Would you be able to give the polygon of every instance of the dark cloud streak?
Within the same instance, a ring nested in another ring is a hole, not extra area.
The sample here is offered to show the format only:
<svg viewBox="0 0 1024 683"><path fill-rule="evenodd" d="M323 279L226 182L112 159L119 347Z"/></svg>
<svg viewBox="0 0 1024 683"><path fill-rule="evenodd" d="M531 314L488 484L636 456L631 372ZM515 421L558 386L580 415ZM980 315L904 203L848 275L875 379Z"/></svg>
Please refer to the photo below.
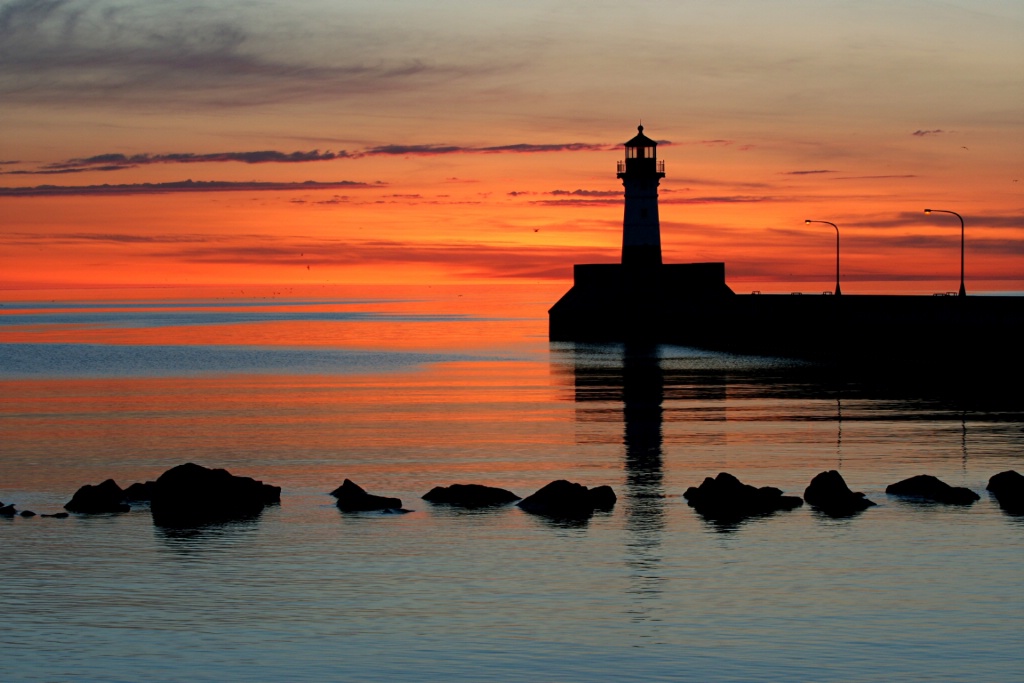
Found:
<svg viewBox="0 0 1024 683"><path fill-rule="evenodd" d="M484 147L478 147L447 145L404 145L394 144L371 147L351 155L355 158L366 156L433 156L451 154L486 154L509 153L541 153L571 151L609 151L618 147L605 144L577 143L551 144L533 144L522 143L518 144Z"/></svg>
<svg viewBox="0 0 1024 683"><path fill-rule="evenodd" d="M219 181L197 181L187 180L178 182L75 186L42 185L33 187L0 187L0 197L78 196L107 195L131 195L194 192L272 191L316 190L350 188L379 187L384 183L368 183L353 181L321 182L310 181L300 182L241 182Z"/></svg>

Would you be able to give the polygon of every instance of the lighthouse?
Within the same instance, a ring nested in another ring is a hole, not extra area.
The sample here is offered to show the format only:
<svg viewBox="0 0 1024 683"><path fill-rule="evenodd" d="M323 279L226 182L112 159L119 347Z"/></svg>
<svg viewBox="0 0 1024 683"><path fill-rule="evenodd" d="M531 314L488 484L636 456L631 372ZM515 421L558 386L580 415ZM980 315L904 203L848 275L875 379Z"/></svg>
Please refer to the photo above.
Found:
<svg viewBox="0 0 1024 683"><path fill-rule="evenodd" d="M658 161L656 153L657 143L643 134L643 126L639 125L637 135L625 143L625 159L618 162L617 177L622 180L625 195L621 264L630 267L662 266L658 204L658 188L660 181L665 175L663 161Z"/></svg>
<svg viewBox="0 0 1024 683"><path fill-rule="evenodd" d="M721 333L720 320L735 294L725 282L725 265L721 262L663 264L661 252L658 187L665 174L664 163L657 159L657 143L645 135L641 124L636 136L624 143L625 159L618 162L617 175L624 187L624 206L621 263L574 264L573 285L549 310L549 337L550 341L595 342L631 340L665 342L681 339L693 345L714 341Z"/></svg>

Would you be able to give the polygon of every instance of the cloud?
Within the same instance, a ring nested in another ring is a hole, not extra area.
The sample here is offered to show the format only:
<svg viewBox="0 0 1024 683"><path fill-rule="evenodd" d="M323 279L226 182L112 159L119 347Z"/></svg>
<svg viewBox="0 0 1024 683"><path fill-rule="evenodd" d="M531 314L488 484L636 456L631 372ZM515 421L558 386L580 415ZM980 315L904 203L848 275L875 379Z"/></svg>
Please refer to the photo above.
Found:
<svg viewBox="0 0 1024 683"><path fill-rule="evenodd" d="M554 190L546 194L557 196L563 196L567 195L572 196L595 197L623 197L623 190L587 190L577 189L572 191L560 190Z"/></svg>
<svg viewBox="0 0 1024 683"><path fill-rule="evenodd" d="M734 195L724 195L722 196L679 197L664 198L659 200L660 205L676 204L681 205L727 204L757 203L778 201L776 197L762 196ZM579 206L622 205L622 192L610 192L605 196L599 198L583 197L575 197L567 199L531 200L531 204L547 206Z"/></svg>
<svg viewBox="0 0 1024 683"><path fill-rule="evenodd" d="M119 233L89 233L85 232L71 233L33 233L10 233L5 241L8 244L44 243L48 245L77 245L85 243L126 244L183 244L224 242L238 237L216 237L205 234L180 234L146 235ZM255 239L258 237L250 234L247 238Z"/></svg>
<svg viewBox="0 0 1024 683"><path fill-rule="evenodd" d="M856 176L845 176L832 178L832 180L852 180L899 179L917 178L918 176L914 174L899 174L897 175L878 175Z"/></svg>
<svg viewBox="0 0 1024 683"><path fill-rule="evenodd" d="M308 190L372 187L379 187L385 183L368 183L353 181L321 182L312 181L298 182L241 182L219 181L197 181L188 180L179 182L75 186L42 185L33 187L0 187L0 197L76 196L87 195L124 195L157 194L188 192L263 191Z"/></svg>
<svg viewBox="0 0 1024 683"><path fill-rule="evenodd" d="M249 164L280 163L297 163L327 161L348 157L347 152L321 152L317 150L306 152L299 151L288 153L270 150L246 152L229 152L202 154L188 153L152 154L145 153L132 155L118 154L101 154L83 158L76 158L44 165L38 169L0 172L0 175L51 175L101 171L115 171L151 165L164 164L239 162Z"/></svg>
<svg viewBox="0 0 1024 683"><path fill-rule="evenodd" d="M432 144L418 145L391 144L372 147L349 155L356 158L364 156L432 156L452 154L542 153L572 151L608 151L618 147L614 145L583 143L541 144L520 143L508 145L480 147Z"/></svg>
<svg viewBox="0 0 1024 683"><path fill-rule="evenodd" d="M572 151L606 151L612 148L606 145L583 143L545 144L521 144L485 147L474 147L447 145L405 145L395 144L372 147L351 153L345 150L335 152L318 150L287 152L271 150L241 152L152 154L148 153L132 154L108 153L50 163L35 169L0 171L0 175L56 175L86 172L116 171L144 166L164 164L191 164L236 162L248 164L288 164L353 159L371 156L431 156L451 154L542 153ZM477 182L448 177L447 182ZM0 165L20 163L0 161Z"/></svg>
<svg viewBox="0 0 1024 683"><path fill-rule="evenodd" d="M490 75L498 67L454 58L441 52L435 61L411 44L401 51L342 12L314 17L315 8L290 8L271 21L263 4L179 2L159 3L104 0L15 0L0 6L0 96L6 104L17 103L161 106L182 109L199 104L230 108L407 91L411 87L430 88L475 74Z"/></svg>
<svg viewBox="0 0 1024 683"><path fill-rule="evenodd" d="M959 222L955 216L934 213L930 215L924 214L923 207L920 212L904 212L891 216L871 218L848 222L844 225L855 227L882 229L917 227L929 227L942 230L943 226L956 229L954 237L959 241ZM981 215L964 215L968 245L973 241L970 236L971 229L980 227L991 228L1024 229L1024 214L985 214Z"/></svg>
<svg viewBox="0 0 1024 683"><path fill-rule="evenodd" d="M453 242L412 243L389 240L329 240L305 236L239 235L216 237L200 234L164 234L140 237L132 234L102 233L23 233L4 236L4 242L21 244L27 241L75 246L83 243L137 244L139 258L217 266L243 265L312 267L331 268L351 266L410 264L442 265L458 269L466 276L528 278L571 278L573 262L612 262L619 257L616 249L581 249L575 246L532 246L517 244L488 244Z"/></svg>
<svg viewBox="0 0 1024 683"><path fill-rule="evenodd" d="M300 163L332 160L348 156L345 151L335 152L314 150L307 152L298 151L289 153L269 150L246 152L227 152L206 154L184 153L164 154L160 155L140 154L128 156L121 154L104 154L45 165L43 169L62 170L66 169L89 170L131 167L158 164L190 163L233 162L251 164L274 163Z"/></svg>
<svg viewBox="0 0 1024 683"><path fill-rule="evenodd" d="M837 171L831 170L823 169L821 170L802 170L783 172L782 175L806 175L823 174L834 173Z"/></svg>
<svg viewBox="0 0 1024 683"><path fill-rule="evenodd" d="M922 137L930 135L941 134L945 132L944 130L940 129L935 129L929 130L919 129L910 134L914 136Z"/></svg>

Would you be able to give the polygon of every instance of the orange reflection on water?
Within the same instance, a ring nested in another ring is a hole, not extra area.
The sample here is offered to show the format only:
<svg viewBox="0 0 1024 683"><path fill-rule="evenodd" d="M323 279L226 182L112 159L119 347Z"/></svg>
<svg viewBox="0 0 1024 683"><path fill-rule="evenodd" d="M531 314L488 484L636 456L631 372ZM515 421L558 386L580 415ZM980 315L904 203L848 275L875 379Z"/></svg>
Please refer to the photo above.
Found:
<svg viewBox="0 0 1024 683"><path fill-rule="evenodd" d="M168 468L186 461L220 467L280 485L335 488L345 477L414 486L427 475L440 483L453 476L472 481L518 481L522 475L554 469L572 441L571 404L553 399L547 363L472 362L431 365L383 375L281 376L244 376L106 379L3 380L0 415L4 428L5 467L17 472L18 487L70 495L78 486L112 477L122 485L154 478Z"/></svg>

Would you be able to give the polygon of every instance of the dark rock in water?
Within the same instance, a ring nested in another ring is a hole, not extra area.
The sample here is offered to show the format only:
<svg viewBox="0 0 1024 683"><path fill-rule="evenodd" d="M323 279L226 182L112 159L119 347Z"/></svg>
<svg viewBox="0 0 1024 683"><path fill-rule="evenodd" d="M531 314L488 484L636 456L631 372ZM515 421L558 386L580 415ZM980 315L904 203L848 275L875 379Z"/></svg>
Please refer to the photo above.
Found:
<svg viewBox="0 0 1024 683"><path fill-rule="evenodd" d="M447 487L435 487L421 497L434 504L443 504L468 508L475 508L504 505L520 499L517 495L505 489L475 484L453 484Z"/></svg>
<svg viewBox="0 0 1024 683"><path fill-rule="evenodd" d="M36 513L32 511L28 510L25 510L20 513L20 516L24 518L28 518L35 517Z"/></svg>
<svg viewBox="0 0 1024 683"><path fill-rule="evenodd" d="M1024 515L1024 476L1013 470L1002 472L991 477L986 488L990 492L995 496L1002 509L1011 514Z"/></svg>
<svg viewBox="0 0 1024 683"><path fill-rule="evenodd" d="M69 514L66 512L60 512L52 514L45 514L39 515L44 518L48 518L65 519L69 517Z"/></svg>
<svg viewBox="0 0 1024 683"><path fill-rule="evenodd" d="M13 517L16 513L15 506L12 504L0 507L0 516L7 517Z"/></svg>
<svg viewBox="0 0 1024 683"><path fill-rule="evenodd" d="M128 512L131 508L125 501L124 491L116 483L113 479L108 479L97 485L85 485L79 488L68 503L64 505L65 509L71 512L89 514Z"/></svg>
<svg viewBox="0 0 1024 683"><path fill-rule="evenodd" d="M706 478L699 487L690 487L683 494L689 505L706 518L715 521L739 521L750 517L767 515L782 510L791 510L804 504L801 498L793 496L783 496L780 489L772 487L756 487L740 482L734 475L722 472L715 478Z"/></svg>
<svg viewBox="0 0 1024 683"><path fill-rule="evenodd" d="M595 510L607 511L613 508L617 501L617 497L612 488L606 484L589 489L589 494L594 506Z"/></svg>
<svg viewBox="0 0 1024 683"><path fill-rule="evenodd" d="M399 510L403 507L400 498L386 497L370 494L349 479L345 479L342 485L330 493L337 498L337 507L344 512L372 511L387 510Z"/></svg>
<svg viewBox="0 0 1024 683"><path fill-rule="evenodd" d="M143 483L136 482L132 484L124 490L125 500L130 503L149 502L152 500L152 492L156 482L150 481Z"/></svg>
<svg viewBox="0 0 1024 683"><path fill-rule="evenodd" d="M931 475L917 475L886 487L886 493L892 495L921 499L921 500L946 504L969 505L980 499L979 495L969 489L962 487L954 487Z"/></svg>
<svg viewBox="0 0 1024 683"><path fill-rule="evenodd" d="M806 502L814 508L828 515L836 517L850 516L876 504L865 497L864 493L851 491L838 471L831 470L817 474L805 490L804 495Z"/></svg>
<svg viewBox="0 0 1024 683"><path fill-rule="evenodd" d="M251 478L232 475L224 469L209 469L193 463L187 463L173 468L163 473L151 488L151 511L155 525L169 527L190 527L209 523L254 517L267 505L280 503L280 487L269 485Z"/></svg>
<svg viewBox="0 0 1024 683"><path fill-rule="evenodd" d="M518 503L519 507L528 512L552 517L569 518L585 518L600 510L610 510L617 500L614 492L609 486L601 486L590 489L583 485L563 480L558 480L550 483Z"/></svg>

